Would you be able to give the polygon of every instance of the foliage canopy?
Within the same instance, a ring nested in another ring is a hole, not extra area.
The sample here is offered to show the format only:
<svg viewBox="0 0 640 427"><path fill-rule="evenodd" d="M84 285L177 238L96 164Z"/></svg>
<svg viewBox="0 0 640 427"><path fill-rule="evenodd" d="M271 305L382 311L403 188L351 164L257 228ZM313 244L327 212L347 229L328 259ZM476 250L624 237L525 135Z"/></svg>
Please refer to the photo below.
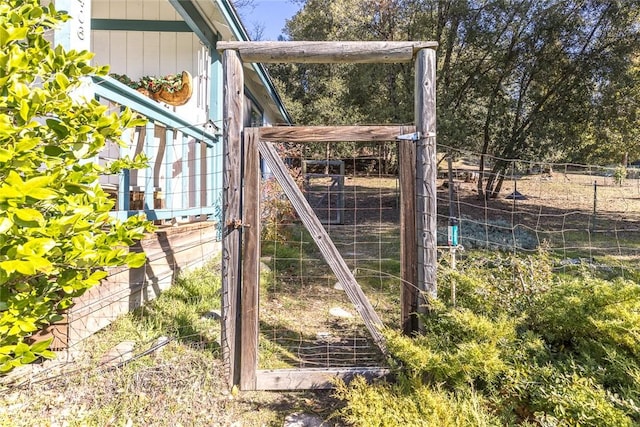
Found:
<svg viewBox="0 0 640 427"><path fill-rule="evenodd" d="M287 22L286 30L291 40L433 40L439 42L437 67L438 143L442 146L472 150L493 158L491 179L477 184L480 192L494 197L499 191L508 163L499 159L615 163L622 162L626 152L631 160L640 157L639 108L640 4L638 0L619 1L609 0L516 0L374 1L352 0L337 2L325 0L307 0L300 12ZM296 121L303 124L413 123L413 64L341 64L337 65L285 64L270 67Z"/></svg>

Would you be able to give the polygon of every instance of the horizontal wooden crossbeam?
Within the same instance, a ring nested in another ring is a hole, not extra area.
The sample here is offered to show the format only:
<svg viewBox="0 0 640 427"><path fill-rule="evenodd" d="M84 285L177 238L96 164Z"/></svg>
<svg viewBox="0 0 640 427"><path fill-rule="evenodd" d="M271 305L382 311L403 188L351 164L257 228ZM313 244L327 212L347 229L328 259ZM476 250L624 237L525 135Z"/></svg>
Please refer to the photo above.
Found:
<svg viewBox="0 0 640 427"><path fill-rule="evenodd" d="M384 378L390 374L390 369L382 367L354 367L352 368L325 368L289 369L267 370L258 370L256 374L256 390L290 390L313 389L329 389L335 387L335 379L341 379L348 383L356 376L361 376L369 380Z"/></svg>
<svg viewBox="0 0 640 427"><path fill-rule="evenodd" d="M297 126L287 127L284 126L280 127L264 127L260 128L260 141L277 142L308 143L311 142L341 142L345 141L354 142L376 142L395 141L397 137L403 134L415 132L415 127L411 126Z"/></svg>
<svg viewBox="0 0 640 427"><path fill-rule="evenodd" d="M259 42L219 41L216 46L218 50L232 49L237 50L243 62L274 63L392 63L411 62L416 52L422 49L435 49L439 43L432 41L411 41L395 42L373 41L342 41L338 42L324 41L309 41Z"/></svg>

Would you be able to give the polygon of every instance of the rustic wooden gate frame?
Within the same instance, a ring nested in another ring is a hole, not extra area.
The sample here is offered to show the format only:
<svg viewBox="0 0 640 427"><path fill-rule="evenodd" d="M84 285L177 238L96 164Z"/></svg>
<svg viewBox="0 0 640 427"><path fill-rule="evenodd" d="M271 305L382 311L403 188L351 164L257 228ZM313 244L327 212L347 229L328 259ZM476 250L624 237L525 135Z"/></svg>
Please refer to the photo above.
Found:
<svg viewBox="0 0 640 427"><path fill-rule="evenodd" d="M331 377L339 377L348 380L357 374L372 377L384 375L387 371L383 368L301 369L262 371L257 370L258 350L258 317L260 254L260 153L274 173L307 227L313 233L317 243L379 347L384 351L385 345L379 328L383 325L323 228L298 190L270 142L391 141L398 138L400 156L401 214L401 305L402 326L405 333L412 333L420 329L416 313L426 310L426 296L436 297L436 227L435 76L435 42L218 42L217 48L223 52L224 120L223 216L224 224L222 247L222 329L221 344L223 359L228 371L229 385L238 385L242 390L322 388L331 386ZM244 96L243 62L354 63L380 63L407 62L415 60L415 127L389 126L359 126L243 128Z"/></svg>

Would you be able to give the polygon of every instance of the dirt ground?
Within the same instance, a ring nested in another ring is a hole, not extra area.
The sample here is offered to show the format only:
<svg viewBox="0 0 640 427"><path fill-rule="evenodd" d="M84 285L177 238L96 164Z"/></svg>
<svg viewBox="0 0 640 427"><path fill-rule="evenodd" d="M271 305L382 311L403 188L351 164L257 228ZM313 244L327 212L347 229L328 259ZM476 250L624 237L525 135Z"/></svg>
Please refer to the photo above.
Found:
<svg viewBox="0 0 640 427"><path fill-rule="evenodd" d="M468 182L463 179L455 179L453 199L449 197L448 178L437 179L437 200L439 221L447 221L451 203L455 214L479 220L511 219L515 215L519 223L544 229L560 229L569 222L577 226L584 225L584 220L594 216L602 221L603 229L636 229L640 227L640 179L628 179L618 186L611 177L574 173L557 173L552 175L540 175L519 176L514 180L506 179L499 196L488 200L478 196L477 181ZM375 177L356 176L345 179L345 223L362 222L386 222L399 224L399 185L395 177ZM507 198L516 190L525 197L519 200Z"/></svg>

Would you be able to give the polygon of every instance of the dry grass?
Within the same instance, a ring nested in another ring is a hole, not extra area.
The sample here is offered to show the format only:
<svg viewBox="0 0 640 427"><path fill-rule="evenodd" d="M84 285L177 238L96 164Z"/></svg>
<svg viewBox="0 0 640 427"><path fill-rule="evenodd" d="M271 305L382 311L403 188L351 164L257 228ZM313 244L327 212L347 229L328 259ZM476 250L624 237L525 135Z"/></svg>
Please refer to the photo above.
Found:
<svg viewBox="0 0 640 427"><path fill-rule="evenodd" d="M294 412L305 412L329 418L337 404L329 392L272 393L266 392L237 392L228 388L226 371L220 358L218 342L220 331L219 321L203 314L219 306L219 270L215 265L188 275L144 309L121 318L109 327L70 351L72 363L49 362L28 367L14 375L13 383L0 384L0 426L281 426L286 416ZM114 346L124 341L134 343L133 352L111 361Z"/></svg>
<svg viewBox="0 0 640 427"><path fill-rule="evenodd" d="M264 392L244 392L236 394L227 389L219 356L195 348L172 342L159 354L140 359L116 369L106 370L99 367L82 367L78 371L48 380L5 391L1 397L0 425L7 426L229 426L281 426L285 417L294 412L316 413L326 418L331 414L334 402L327 392L272 393Z"/></svg>

